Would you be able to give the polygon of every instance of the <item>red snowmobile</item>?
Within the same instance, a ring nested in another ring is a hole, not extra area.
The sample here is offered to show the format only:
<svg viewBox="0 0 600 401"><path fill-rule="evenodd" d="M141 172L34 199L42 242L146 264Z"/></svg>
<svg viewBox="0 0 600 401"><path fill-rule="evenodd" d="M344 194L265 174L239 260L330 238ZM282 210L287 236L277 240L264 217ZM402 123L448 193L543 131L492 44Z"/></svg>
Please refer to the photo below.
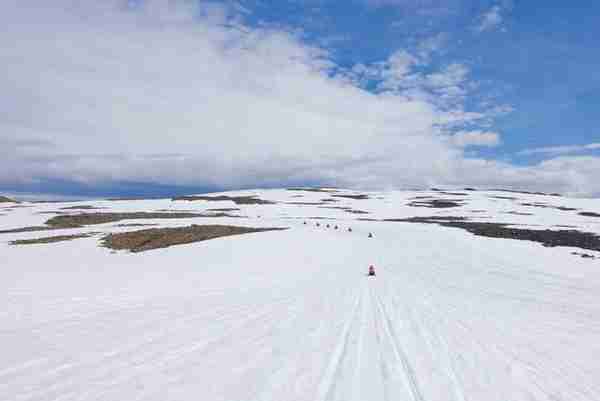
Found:
<svg viewBox="0 0 600 401"><path fill-rule="evenodd" d="M375 271L373 265L369 266L368 276L376 276Z"/></svg>

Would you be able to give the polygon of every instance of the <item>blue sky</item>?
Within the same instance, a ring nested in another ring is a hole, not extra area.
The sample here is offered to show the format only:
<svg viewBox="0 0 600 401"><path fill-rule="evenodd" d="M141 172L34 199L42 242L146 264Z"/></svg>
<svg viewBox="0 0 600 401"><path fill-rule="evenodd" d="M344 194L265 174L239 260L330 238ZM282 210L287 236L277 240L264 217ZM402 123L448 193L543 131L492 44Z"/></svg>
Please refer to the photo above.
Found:
<svg viewBox="0 0 600 401"><path fill-rule="evenodd" d="M243 3L251 12L248 20L254 24L282 24L303 30L307 40L322 44L331 51L338 63L345 66L378 61L399 48L415 50L419 42L443 34L443 49L432 58L431 65L438 66L459 61L468 66L479 87L468 104L476 110L479 102L489 99L513 107L513 112L495 120L493 128L502 132L503 146L486 151L487 156L505 158L524 164L540 161L538 156L518 154L524 149L589 143L600 140L600 53L597 39L600 35L600 3L589 1L574 3L559 1L392 1L357 1L351 2L325 1L283 1L274 6L261 1ZM481 30L482 17L496 9L501 20Z"/></svg>
<svg viewBox="0 0 600 401"><path fill-rule="evenodd" d="M600 37L600 2L579 2L575 5L560 1L383 0L321 1L316 0L240 1L152 0L71 1L8 0L0 19L3 26L0 87L7 96L0 103L0 153L7 167L0 174L0 191L91 196L143 195L154 196L219 189L328 184L370 189L439 186L509 187L590 196L600 195L596 177L600 172L600 58L596 37Z"/></svg>

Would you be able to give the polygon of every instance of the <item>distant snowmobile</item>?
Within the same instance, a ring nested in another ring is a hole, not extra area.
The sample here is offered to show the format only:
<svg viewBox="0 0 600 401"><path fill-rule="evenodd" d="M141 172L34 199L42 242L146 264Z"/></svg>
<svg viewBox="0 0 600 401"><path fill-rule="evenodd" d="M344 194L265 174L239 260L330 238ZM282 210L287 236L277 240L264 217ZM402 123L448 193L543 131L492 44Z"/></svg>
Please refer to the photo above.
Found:
<svg viewBox="0 0 600 401"><path fill-rule="evenodd" d="M376 276L374 268L374 266L372 265L369 266L368 276Z"/></svg>
<svg viewBox="0 0 600 401"><path fill-rule="evenodd" d="M368 238L373 238L373 234L371 233L369 233L368 236Z"/></svg>

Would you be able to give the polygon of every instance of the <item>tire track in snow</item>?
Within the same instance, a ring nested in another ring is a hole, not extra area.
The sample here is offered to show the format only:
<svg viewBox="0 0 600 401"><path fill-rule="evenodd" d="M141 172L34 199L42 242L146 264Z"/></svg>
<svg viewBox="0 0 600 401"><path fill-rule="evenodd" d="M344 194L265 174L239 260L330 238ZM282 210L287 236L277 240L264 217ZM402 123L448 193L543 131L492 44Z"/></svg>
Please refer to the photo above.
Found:
<svg viewBox="0 0 600 401"><path fill-rule="evenodd" d="M324 401L328 400L335 387L336 381L339 375L339 371L347 352L348 344L351 332L351 328L357 318L363 296L363 291L360 291L356 298L351 312L345 323L325 373L320 383L315 401Z"/></svg>

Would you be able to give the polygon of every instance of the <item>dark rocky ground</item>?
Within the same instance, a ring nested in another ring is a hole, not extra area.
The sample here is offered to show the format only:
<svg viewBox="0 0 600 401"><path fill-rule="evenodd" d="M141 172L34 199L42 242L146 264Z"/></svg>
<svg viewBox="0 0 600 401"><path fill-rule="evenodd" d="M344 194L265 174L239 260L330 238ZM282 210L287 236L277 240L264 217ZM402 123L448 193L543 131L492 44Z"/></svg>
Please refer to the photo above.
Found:
<svg viewBox="0 0 600 401"><path fill-rule="evenodd" d="M522 228L513 228L510 224L487 222L477 222L469 221L463 217L449 217L434 216L430 217L418 217L399 219L387 219L383 221L392 222L401 222L414 223L435 224L446 227L460 228L478 236L532 241L540 243L544 246L551 247L562 246L579 248L594 251L600 251L600 237L596 234L574 230L534 230Z"/></svg>

